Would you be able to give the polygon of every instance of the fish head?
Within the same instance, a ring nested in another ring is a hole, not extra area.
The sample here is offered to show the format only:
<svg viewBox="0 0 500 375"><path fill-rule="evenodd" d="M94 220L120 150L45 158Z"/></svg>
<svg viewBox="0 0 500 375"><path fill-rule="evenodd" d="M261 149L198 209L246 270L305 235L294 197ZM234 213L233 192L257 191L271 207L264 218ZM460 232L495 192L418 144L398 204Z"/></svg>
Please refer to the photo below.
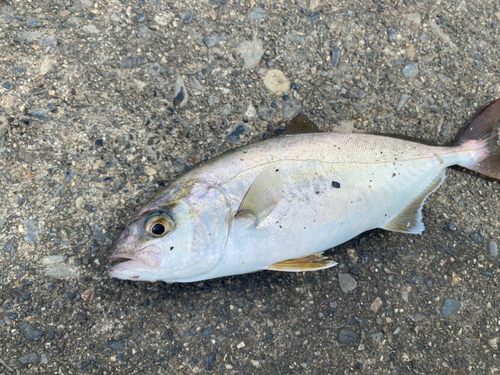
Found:
<svg viewBox="0 0 500 375"><path fill-rule="evenodd" d="M229 230L230 208L219 190L204 187L193 189L190 193L180 199L176 196L165 201L154 201L141 210L112 245L108 257L112 261L120 262L108 270L108 274L112 277L128 280L161 281L169 282L186 281L192 281L213 269L219 261L226 243Z"/></svg>

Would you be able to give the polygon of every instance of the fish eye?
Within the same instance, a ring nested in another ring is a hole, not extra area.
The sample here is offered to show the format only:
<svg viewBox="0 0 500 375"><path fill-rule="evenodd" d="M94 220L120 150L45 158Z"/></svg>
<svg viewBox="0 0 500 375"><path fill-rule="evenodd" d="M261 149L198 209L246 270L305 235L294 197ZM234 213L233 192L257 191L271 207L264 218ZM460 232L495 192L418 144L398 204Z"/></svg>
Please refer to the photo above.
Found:
<svg viewBox="0 0 500 375"><path fill-rule="evenodd" d="M145 228L147 236L154 237L162 237L170 233L174 229L175 225L173 220L168 214L159 212L161 213L155 213L149 216L146 222Z"/></svg>

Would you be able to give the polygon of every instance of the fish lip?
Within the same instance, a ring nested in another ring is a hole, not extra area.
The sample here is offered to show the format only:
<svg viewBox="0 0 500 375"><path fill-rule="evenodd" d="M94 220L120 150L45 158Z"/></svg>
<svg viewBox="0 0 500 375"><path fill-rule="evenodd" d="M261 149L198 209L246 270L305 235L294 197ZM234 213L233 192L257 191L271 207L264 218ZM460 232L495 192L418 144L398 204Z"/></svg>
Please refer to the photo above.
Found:
<svg viewBox="0 0 500 375"><path fill-rule="evenodd" d="M121 251L114 252L108 255L108 260L120 262L111 267L109 272L111 272L118 270L130 269L134 267L144 268L151 269L159 269L161 262L160 256L161 252L159 248L152 246L150 246L145 248L138 251L137 254L133 254L126 252L119 252Z"/></svg>

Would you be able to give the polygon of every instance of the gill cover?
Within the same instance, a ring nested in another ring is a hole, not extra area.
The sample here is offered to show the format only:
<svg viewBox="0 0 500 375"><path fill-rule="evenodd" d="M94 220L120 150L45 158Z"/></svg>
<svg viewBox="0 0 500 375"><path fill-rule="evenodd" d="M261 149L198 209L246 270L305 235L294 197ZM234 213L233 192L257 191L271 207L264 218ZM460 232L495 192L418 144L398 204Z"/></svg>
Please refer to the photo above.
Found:
<svg viewBox="0 0 500 375"><path fill-rule="evenodd" d="M231 222L231 209L223 194L219 189L208 186L201 186L193 189L192 194L179 201L172 210L175 221L175 229L169 234L162 238L163 246L162 273L165 275L158 279L168 282L179 281L188 281L210 272L217 264L223 256L229 233Z"/></svg>

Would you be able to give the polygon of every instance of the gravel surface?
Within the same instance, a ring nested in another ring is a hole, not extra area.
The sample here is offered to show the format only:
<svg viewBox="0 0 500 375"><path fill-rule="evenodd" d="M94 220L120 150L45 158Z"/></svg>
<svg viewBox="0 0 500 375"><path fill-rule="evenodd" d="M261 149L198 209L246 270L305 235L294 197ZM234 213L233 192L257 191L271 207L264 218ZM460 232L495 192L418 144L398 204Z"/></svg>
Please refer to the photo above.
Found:
<svg viewBox="0 0 500 375"><path fill-rule="evenodd" d="M451 168L442 187L430 197L424 208L425 232L421 237L377 230L366 233L327 253L340 265L332 269L302 274L264 272L191 284L133 283L108 278L105 252L133 213L168 182L196 165L230 149L278 134L301 107L322 130L399 134L448 145L481 108L499 96L499 42L500 6L493 0L422 1L216 0L80 0L38 1L0 0L0 225L0 374L200 374L500 374L499 225L500 183L457 168Z"/></svg>

